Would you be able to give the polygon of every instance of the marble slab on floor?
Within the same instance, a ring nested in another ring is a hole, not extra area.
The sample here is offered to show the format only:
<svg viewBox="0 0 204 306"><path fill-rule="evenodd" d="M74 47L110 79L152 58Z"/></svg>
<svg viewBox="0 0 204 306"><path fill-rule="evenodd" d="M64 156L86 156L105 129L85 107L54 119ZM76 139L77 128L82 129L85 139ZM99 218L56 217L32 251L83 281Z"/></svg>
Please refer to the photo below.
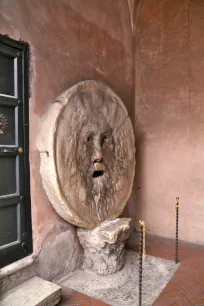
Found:
<svg viewBox="0 0 204 306"><path fill-rule="evenodd" d="M53 283L44 280L38 277L33 277L24 283L18 286L4 294L0 298L0 306L53 306L58 304L60 300L61 287Z"/></svg>

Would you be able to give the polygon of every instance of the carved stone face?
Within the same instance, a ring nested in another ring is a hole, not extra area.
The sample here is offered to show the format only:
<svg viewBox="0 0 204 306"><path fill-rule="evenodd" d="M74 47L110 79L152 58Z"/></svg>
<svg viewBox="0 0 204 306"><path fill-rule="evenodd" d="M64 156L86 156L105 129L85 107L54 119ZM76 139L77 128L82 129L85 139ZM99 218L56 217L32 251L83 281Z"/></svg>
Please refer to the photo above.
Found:
<svg viewBox="0 0 204 306"><path fill-rule="evenodd" d="M48 154L41 153L41 173L45 189L51 202L60 215L66 220L76 225L87 228L93 228L105 220L110 220L118 217L124 208L131 192L134 174L135 158L134 137L131 124L127 114L127 112L119 98L105 85L99 82L93 81L88 81L75 86L60 96L51 106L52 110L48 110L48 114L44 119L41 130L38 145L39 151L43 152L47 150ZM50 179L52 174L55 180ZM53 126L53 117L55 118Z"/></svg>
<svg viewBox="0 0 204 306"><path fill-rule="evenodd" d="M109 192L109 188L111 185L111 179L113 179L113 175L115 159L115 147L113 135L113 132L106 119L102 113L99 121L97 112L93 112L88 120L87 124L83 126L79 134L79 139L77 149L76 157L77 161L76 162L79 169L81 179L83 187L86 189L87 194L89 203L93 202L99 207L105 206L106 203L104 201ZM99 214L98 217L101 220L105 218Z"/></svg>

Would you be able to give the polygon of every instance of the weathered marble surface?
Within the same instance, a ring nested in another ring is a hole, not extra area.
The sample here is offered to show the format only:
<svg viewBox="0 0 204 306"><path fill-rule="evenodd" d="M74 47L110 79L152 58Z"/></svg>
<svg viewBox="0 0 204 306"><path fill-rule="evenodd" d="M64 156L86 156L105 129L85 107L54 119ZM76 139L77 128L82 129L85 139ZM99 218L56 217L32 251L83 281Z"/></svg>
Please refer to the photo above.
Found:
<svg viewBox="0 0 204 306"><path fill-rule="evenodd" d="M0 270L0 296L4 293L23 283L29 279L37 275L37 265L38 261L35 255L33 254L20 260L1 269Z"/></svg>
<svg viewBox="0 0 204 306"><path fill-rule="evenodd" d="M3 306L23 306L21 305L28 306L53 306L59 303L60 299L60 294L61 290L60 286L44 280L38 277L34 277L10 291L0 297L0 305Z"/></svg>
<svg viewBox="0 0 204 306"><path fill-rule="evenodd" d="M62 94L51 104L42 121L38 139L38 149L40 153L41 161L40 171L44 188L50 201L60 216L65 220L75 225L85 228L94 228L102 222L106 220L113 220L121 214L131 194L135 170L135 148L133 128L126 109L120 98L107 86L101 82L89 80L79 83L69 89Z"/></svg>
<svg viewBox="0 0 204 306"><path fill-rule="evenodd" d="M112 274L119 270L123 267L124 263L124 250L125 242L129 235L132 229L131 224L131 219L127 218L122 218L111 221L106 221L104 222L93 230L79 229L77 230L77 234L79 238L80 242L84 249L84 261L82 267L85 270L93 271L100 275L105 275Z"/></svg>

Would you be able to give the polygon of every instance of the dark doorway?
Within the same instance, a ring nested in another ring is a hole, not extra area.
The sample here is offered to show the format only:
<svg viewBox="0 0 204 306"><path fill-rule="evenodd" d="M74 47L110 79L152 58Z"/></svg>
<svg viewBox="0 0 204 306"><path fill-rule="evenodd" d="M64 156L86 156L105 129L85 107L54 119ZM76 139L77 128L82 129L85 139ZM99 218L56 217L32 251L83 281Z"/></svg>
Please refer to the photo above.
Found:
<svg viewBox="0 0 204 306"><path fill-rule="evenodd" d="M30 196L29 154L29 115L28 111L29 91L29 62L29 48L27 44L14 41L4 36L0 36L0 268L16 261L28 255L32 252L32 242Z"/></svg>

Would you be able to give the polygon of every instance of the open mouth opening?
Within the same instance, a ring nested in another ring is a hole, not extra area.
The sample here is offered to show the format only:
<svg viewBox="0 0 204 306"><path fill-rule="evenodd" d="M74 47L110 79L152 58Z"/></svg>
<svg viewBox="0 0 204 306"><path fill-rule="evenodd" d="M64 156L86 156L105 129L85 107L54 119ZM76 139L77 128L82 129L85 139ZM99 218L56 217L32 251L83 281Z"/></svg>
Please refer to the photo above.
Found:
<svg viewBox="0 0 204 306"><path fill-rule="evenodd" d="M95 178L102 176L104 173L105 172L101 170L97 170L93 172L92 177Z"/></svg>

